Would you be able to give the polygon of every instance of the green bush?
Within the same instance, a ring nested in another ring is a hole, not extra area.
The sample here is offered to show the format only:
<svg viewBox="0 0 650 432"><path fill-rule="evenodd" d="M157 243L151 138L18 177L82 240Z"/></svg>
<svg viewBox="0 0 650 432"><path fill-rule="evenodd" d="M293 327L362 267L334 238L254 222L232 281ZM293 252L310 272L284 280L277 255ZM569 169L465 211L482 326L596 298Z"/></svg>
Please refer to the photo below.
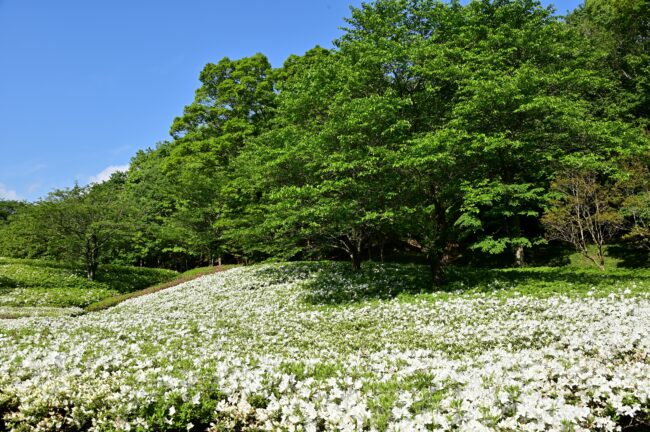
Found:
<svg viewBox="0 0 650 432"><path fill-rule="evenodd" d="M171 270L117 266L104 266L100 270L95 281L89 281L82 270L62 263L40 260L29 260L0 258L0 306L9 307L82 307L117 295L141 290L147 287L165 282L175 277L177 273Z"/></svg>

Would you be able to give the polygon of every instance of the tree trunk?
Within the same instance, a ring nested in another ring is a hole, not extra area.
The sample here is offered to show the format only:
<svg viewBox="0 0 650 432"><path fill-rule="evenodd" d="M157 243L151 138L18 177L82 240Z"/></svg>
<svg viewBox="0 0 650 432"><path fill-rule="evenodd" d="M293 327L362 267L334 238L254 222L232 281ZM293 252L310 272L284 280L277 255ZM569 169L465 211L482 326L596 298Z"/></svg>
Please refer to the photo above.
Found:
<svg viewBox="0 0 650 432"><path fill-rule="evenodd" d="M600 257L596 257L596 258L589 253L588 249L585 248L580 250L582 256L592 262L595 266L599 268L599 270L604 271L605 269L604 262L604 258Z"/></svg>
<svg viewBox="0 0 650 432"><path fill-rule="evenodd" d="M98 257L99 253L97 243L97 238L94 234L86 239L85 250L85 261L86 275L89 280L93 281L96 276L98 265Z"/></svg>
<svg viewBox="0 0 650 432"><path fill-rule="evenodd" d="M515 267L519 268L524 267L525 263L525 251L523 245L520 244L515 247ZM521 220L519 215L514 215L514 234L518 237L522 237Z"/></svg>
<svg viewBox="0 0 650 432"><path fill-rule="evenodd" d="M353 271L359 271L361 268L361 264L362 260L361 256L360 251L353 251L350 255L350 256L352 263L352 267Z"/></svg>
<svg viewBox="0 0 650 432"><path fill-rule="evenodd" d="M602 244L598 244L598 266L601 271L605 271L605 260L603 248Z"/></svg>
<svg viewBox="0 0 650 432"><path fill-rule="evenodd" d="M346 251L351 260L352 267L353 271L357 271L361 269L362 257L363 236L359 235L353 232L352 235L347 235L342 239L340 239L340 246L342 250Z"/></svg>
<svg viewBox="0 0 650 432"><path fill-rule="evenodd" d="M92 281L95 280L96 275L98 266L97 258L97 254L92 251L87 251L86 256L86 260L85 265L87 278Z"/></svg>
<svg viewBox="0 0 650 432"><path fill-rule="evenodd" d="M519 244L516 248L515 253L515 266L518 267L524 267L525 263L524 256L524 246Z"/></svg>
<svg viewBox="0 0 650 432"><path fill-rule="evenodd" d="M95 265L89 266L87 266L86 271L87 278L92 281L95 279L96 275L96 270L97 268L96 263Z"/></svg>
<svg viewBox="0 0 650 432"><path fill-rule="evenodd" d="M445 277L445 273L446 267L451 260L450 252L453 248L453 244L451 243L448 231L448 226L446 212L447 208L442 201L437 200L435 207L435 220L438 233L438 238L434 241L435 246L429 255L429 261L432 277L434 287L440 287L446 282Z"/></svg>
<svg viewBox="0 0 650 432"><path fill-rule="evenodd" d="M429 262L433 285L437 287L444 285L445 281L445 270L447 258L445 253L432 253L429 257Z"/></svg>

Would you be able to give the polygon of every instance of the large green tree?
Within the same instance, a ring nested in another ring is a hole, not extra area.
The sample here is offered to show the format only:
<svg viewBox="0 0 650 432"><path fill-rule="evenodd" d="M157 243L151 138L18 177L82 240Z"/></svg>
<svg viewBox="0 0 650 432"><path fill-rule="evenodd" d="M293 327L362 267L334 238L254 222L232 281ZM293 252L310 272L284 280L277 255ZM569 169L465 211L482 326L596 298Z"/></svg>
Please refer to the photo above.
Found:
<svg viewBox="0 0 650 432"><path fill-rule="evenodd" d="M261 195L253 208L262 210L247 215L265 216L257 227L251 224L233 234L259 232L261 227L289 252L337 249L350 258L354 269L360 268L363 253L374 239L384 235L391 222L390 196L397 180L383 159L383 153L403 140L410 125L402 120L403 107L408 103L393 91L390 78L381 71L384 52L368 52L362 44L341 41L341 52L332 53L316 48L300 59L292 57L279 74L289 77L282 85L273 129L255 140L238 161L245 167L250 160L262 161L256 166L265 171L256 194Z"/></svg>
<svg viewBox="0 0 650 432"><path fill-rule="evenodd" d="M22 221L22 214L28 211L30 204L25 202L10 200L0 200L0 256L32 257L38 255L42 250L36 241L28 235L24 228L24 224Z"/></svg>
<svg viewBox="0 0 650 432"><path fill-rule="evenodd" d="M406 208L406 215L426 212L413 220L430 221L431 225L421 227L419 238L429 238L424 250L433 251L432 267L439 281L441 264L452 260L448 253L458 244L488 253L513 253L519 266L524 264L524 249L542 240L539 218L549 200L549 186L555 172L565 165L579 165L586 161L603 164L634 151L643 139L638 130L610 114L601 103L617 89L616 83L606 77L599 76L592 53L580 51L581 37L536 0L475 1L460 9L451 4L446 21L456 25L440 25L441 29L450 29L444 36L429 38L421 64L430 77L438 77L439 88L447 90L436 95L440 106L446 106L442 122L431 130L420 133L405 147L402 158L396 161L406 175L411 168L420 178L412 183L417 189L409 194L416 200ZM462 19L453 16L454 10Z"/></svg>
<svg viewBox="0 0 650 432"><path fill-rule="evenodd" d="M232 177L231 160L237 156L247 141L266 130L274 112L275 87L272 68L265 56L257 54L251 57L235 60L225 58L216 63L208 63L200 73L201 86L196 90L194 101L184 109L183 114L175 119L170 130L172 140L160 144L154 149L138 153L132 162L128 180L128 192L142 210L139 228L133 240L136 250L135 258L148 262L167 262L177 267L216 262L225 251L222 236L220 219L227 209L225 195Z"/></svg>
<svg viewBox="0 0 650 432"><path fill-rule="evenodd" d="M250 241L248 247L273 256L283 249L285 258L312 248L342 248L358 268L361 254L375 239L398 238L428 257L436 283L443 280L444 267L463 251L478 250L492 254L511 253L518 265L524 265L524 250L543 240L539 218L549 201L550 183L558 171L568 166L595 165L600 170L614 169L617 158L632 154L645 143L642 133L611 108L620 84L601 70L599 53L583 50L584 36L534 0L454 2L447 3L425 0L380 0L354 8L345 33L332 52L314 50L303 57L294 57L285 64L275 119L270 130L248 144L236 164L243 174L233 190L250 197L228 220L244 217L229 234L234 243Z"/></svg>
<svg viewBox="0 0 650 432"><path fill-rule="evenodd" d="M237 156L247 142L267 129L274 114L276 93L272 68L266 57L260 54L233 61L225 58L215 64L208 64L200 74L201 86L197 91L194 102L185 108L183 116L176 118L170 131L175 140L169 145L169 155L163 162L163 170L176 186L173 216L167 220L167 232L175 232L180 244L186 244L188 252L201 254L211 261L224 250L220 241L221 234L217 229L224 207L225 198L224 193L232 176L231 159Z"/></svg>
<svg viewBox="0 0 650 432"><path fill-rule="evenodd" d="M610 109L633 115L648 129L650 124L650 4L647 0L587 0L570 15L567 20L584 36L585 43L584 49L600 53L602 73L610 72L621 84L621 90L612 101Z"/></svg>
<svg viewBox="0 0 650 432"><path fill-rule="evenodd" d="M101 260L108 252L112 245L119 241L120 237L128 235L132 227L129 215L131 207L122 194L125 176L121 173L116 173L108 181L83 187L77 185L72 188L52 191L48 197L22 209L10 226L16 238L30 238L27 253L35 247L40 250L39 255L82 265L89 280L94 279Z"/></svg>

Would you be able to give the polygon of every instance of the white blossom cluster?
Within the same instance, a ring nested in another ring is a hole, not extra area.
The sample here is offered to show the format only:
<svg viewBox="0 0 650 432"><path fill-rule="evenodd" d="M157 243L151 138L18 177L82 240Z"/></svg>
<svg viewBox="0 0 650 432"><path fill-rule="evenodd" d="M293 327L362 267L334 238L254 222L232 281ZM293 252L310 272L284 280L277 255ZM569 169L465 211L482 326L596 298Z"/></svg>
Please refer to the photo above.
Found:
<svg viewBox="0 0 650 432"><path fill-rule="evenodd" d="M339 305L315 303L310 281L314 274L302 266L289 264L236 269L204 277L152 295L130 300L106 311L75 317L34 317L0 321L0 412L7 430L211 430L354 431L371 430L408 431L447 430L480 431L611 431L650 422L650 297L621 291L609 296L568 297L561 294L545 298L491 294L411 295L390 300L358 302Z"/></svg>

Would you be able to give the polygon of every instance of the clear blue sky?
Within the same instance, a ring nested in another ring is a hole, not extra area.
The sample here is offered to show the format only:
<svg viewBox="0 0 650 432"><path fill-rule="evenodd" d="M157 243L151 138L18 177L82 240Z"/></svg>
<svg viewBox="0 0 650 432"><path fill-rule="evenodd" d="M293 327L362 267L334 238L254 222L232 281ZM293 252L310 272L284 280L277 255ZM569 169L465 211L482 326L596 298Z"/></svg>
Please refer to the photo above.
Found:
<svg viewBox="0 0 650 432"><path fill-rule="evenodd" d="M350 5L359 6L360 0L175 0L0 0L0 198L38 199L52 189L87 183L102 173L128 164L136 150L154 146L156 142L166 139L170 123L192 99L202 67L225 56L238 58L260 52L265 53L277 68L289 54L301 54L317 44L328 47L339 34ZM580 0L558 0L553 3L561 14L576 7Z"/></svg>

